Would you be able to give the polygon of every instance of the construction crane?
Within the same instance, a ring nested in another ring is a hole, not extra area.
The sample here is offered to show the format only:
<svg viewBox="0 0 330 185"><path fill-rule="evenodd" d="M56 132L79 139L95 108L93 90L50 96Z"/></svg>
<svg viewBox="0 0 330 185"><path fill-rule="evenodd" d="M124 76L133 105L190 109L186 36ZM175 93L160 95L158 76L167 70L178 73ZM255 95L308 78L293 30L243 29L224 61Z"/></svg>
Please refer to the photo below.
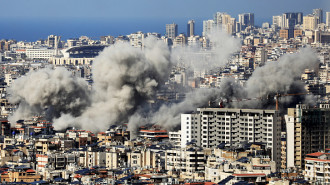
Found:
<svg viewBox="0 0 330 185"><path fill-rule="evenodd" d="M292 96L303 95L307 95L311 93L302 93L288 94L281 94L277 93L274 97L276 101L276 109L278 112L279 108L279 101L280 97Z"/></svg>

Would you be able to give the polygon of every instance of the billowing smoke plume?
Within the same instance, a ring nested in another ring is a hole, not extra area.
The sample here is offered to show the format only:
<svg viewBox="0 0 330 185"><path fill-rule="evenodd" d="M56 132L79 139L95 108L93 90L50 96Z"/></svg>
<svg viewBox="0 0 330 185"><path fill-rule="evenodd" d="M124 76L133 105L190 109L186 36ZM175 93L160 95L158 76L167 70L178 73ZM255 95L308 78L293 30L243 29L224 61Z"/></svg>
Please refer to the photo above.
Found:
<svg viewBox="0 0 330 185"><path fill-rule="evenodd" d="M303 84L299 83L299 78L304 69L316 66L318 60L310 48L306 48L297 53L283 56L279 61L266 63L266 65L257 69L243 87L232 79L222 79L219 89L199 89L187 94L185 100L176 104L162 106L158 109L145 111L148 100L154 98L156 89L167 79L171 69L170 52L167 46L161 41L150 38L145 40L145 46L143 50L131 46L127 43L118 43L105 49L95 60L93 64L93 87L91 92L87 91L87 83L83 80L72 77L71 73L62 68L58 68L54 70L46 69L31 73L15 81L11 90L11 102L20 104L19 108L12 117L13 120L28 118L35 113L46 110L50 118L54 118L54 129L61 129L71 126L75 126L93 131L106 130L113 124L121 124L128 120L131 132L139 126L148 123L156 123L170 130L180 124L180 114L195 111L197 107L206 107L211 102L223 101L227 103L226 107L249 108L263 108L269 105L269 100L263 99L246 103L233 101L245 98L263 97L273 93L292 93L301 92ZM215 42L216 50L212 53L219 58L210 60L217 66L221 66L237 49L239 42L227 48L233 41L228 37L228 42L224 41ZM196 59L193 64L200 62L203 66L207 66L202 60ZM293 98L287 97L282 99L290 102Z"/></svg>
<svg viewBox="0 0 330 185"><path fill-rule="evenodd" d="M265 66L258 68L254 71L252 75L247 82L246 87L249 97L264 96L270 93L274 93L278 92L283 93L287 93L292 90L292 85L299 80L301 75L306 68L314 68L318 63L317 57L311 48L305 48L294 54L289 54L285 55L275 62L268 62Z"/></svg>
<svg viewBox="0 0 330 185"><path fill-rule="evenodd" d="M221 82L221 89L198 89L192 92L187 94L185 100L177 104L169 105L163 105L157 112L153 114L152 118L152 122L160 125L168 129L172 129L180 123L180 118L182 113L193 112L191 111L196 111L196 108L201 107L208 107L210 104L220 100L220 98L226 99L244 97L244 89L239 84L235 83L233 79L226 79Z"/></svg>
<svg viewBox="0 0 330 185"><path fill-rule="evenodd" d="M269 105L270 101L266 96L270 94L281 93L285 94L290 93L296 93L304 91L304 86L299 79L305 68L314 68L318 63L317 57L311 48L304 48L297 53L284 55L279 61L269 62L264 66L256 69L252 76L249 79L244 87L235 82L233 79L223 79L219 89L202 89L189 94L184 101L178 104L174 104L169 106L163 105L158 112L154 113L152 118L153 122L167 128L171 129L176 125L180 124L180 114L185 112L194 111L199 107L207 106L207 103L211 101L219 101L223 100L227 105L227 107L246 108L263 108L271 106L273 108L275 107L274 102L271 100L272 105ZM288 102L293 101L294 97L283 97L282 102ZM244 98L256 98L256 100L246 101L239 101ZM308 102L311 98L307 96Z"/></svg>
<svg viewBox="0 0 330 185"><path fill-rule="evenodd" d="M241 47L240 39L232 36L221 30L214 28L212 32L205 36L207 40L204 42L209 44L212 49L210 50L204 50L201 46L197 45L193 45L185 47L177 47L172 50L172 61L175 63L182 63L186 66L198 71L205 70L209 70L214 69L225 66L228 62L228 60L233 53L239 51Z"/></svg>
<svg viewBox="0 0 330 185"><path fill-rule="evenodd" d="M118 43L105 49L95 60L93 64L93 81L94 79L92 104L78 118L70 114L63 114L62 117L54 121L54 128L59 129L66 128L68 125L73 126L78 126L92 131L99 130L105 130L109 128L109 125L116 124L120 124L127 120L136 111L138 107L143 105L146 101L154 96L156 89L167 79L171 68L169 48L161 41L149 37L145 42L145 46L143 50L130 46L129 43Z"/></svg>
<svg viewBox="0 0 330 185"><path fill-rule="evenodd" d="M19 107L9 119L13 123L20 119L24 119L31 118L34 114L46 111L46 116L51 119L55 117L59 117L62 113L70 114L74 116L79 116L86 107L90 105L90 101L87 83L82 79L73 77L71 73L64 68L56 68L55 70L46 68L36 72L34 71L27 74L29 75L16 79L9 90L10 96L9 102L14 103L19 103Z"/></svg>

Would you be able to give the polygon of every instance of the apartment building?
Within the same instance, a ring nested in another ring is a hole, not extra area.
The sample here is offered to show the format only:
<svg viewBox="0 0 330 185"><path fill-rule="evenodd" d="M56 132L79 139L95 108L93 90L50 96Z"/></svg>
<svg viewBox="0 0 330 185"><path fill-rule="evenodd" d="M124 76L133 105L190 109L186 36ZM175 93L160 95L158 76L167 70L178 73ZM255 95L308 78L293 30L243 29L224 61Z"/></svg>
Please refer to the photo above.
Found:
<svg viewBox="0 0 330 185"><path fill-rule="evenodd" d="M201 148L197 147L187 147L187 148L167 150L165 156L165 169L169 171L180 171L184 173L188 173L189 174L199 172L203 172L205 168L205 156L204 152Z"/></svg>
<svg viewBox="0 0 330 185"><path fill-rule="evenodd" d="M54 49L42 48L33 48L29 49L26 49L26 54L27 58L32 59L49 59L55 55L55 51Z"/></svg>
<svg viewBox="0 0 330 185"><path fill-rule="evenodd" d="M307 154L316 152L330 148L330 109L329 104L320 104L320 107L316 108L309 107L303 104L299 104L294 108L288 108L288 113L285 117L287 132L287 150L286 154L287 164L287 168L292 168L303 169L304 165L304 161L303 161Z"/></svg>
<svg viewBox="0 0 330 185"><path fill-rule="evenodd" d="M176 131L178 132L169 132L169 139L170 143L174 146L172 147L179 148L181 147L181 131Z"/></svg>
<svg viewBox="0 0 330 185"><path fill-rule="evenodd" d="M198 108L196 113L188 114L181 114L181 147L185 147L187 143L194 141L196 145L205 148L216 148L220 143L225 143L230 146L237 146L241 143L245 142L252 143L258 142L266 144L266 148L272 153L272 160L276 161L279 168L280 164L280 157L281 147L280 143L281 137L281 125L279 116L277 111L273 110L249 109L216 108Z"/></svg>
<svg viewBox="0 0 330 185"><path fill-rule="evenodd" d="M308 180L310 183L315 184L330 184L330 154L328 150L327 153L319 152L312 153L308 154L306 154L305 163L305 168L304 172L305 180Z"/></svg>

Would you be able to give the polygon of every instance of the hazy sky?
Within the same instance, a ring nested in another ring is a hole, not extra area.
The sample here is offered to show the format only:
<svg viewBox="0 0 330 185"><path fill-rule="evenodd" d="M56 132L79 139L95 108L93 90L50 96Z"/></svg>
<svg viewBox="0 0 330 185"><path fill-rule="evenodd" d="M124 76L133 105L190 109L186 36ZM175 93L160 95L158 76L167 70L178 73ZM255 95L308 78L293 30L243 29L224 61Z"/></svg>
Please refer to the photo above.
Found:
<svg viewBox="0 0 330 185"><path fill-rule="evenodd" d="M255 13L255 23L259 24L265 21L271 21L272 15L279 15L285 12L303 12L305 15L311 13L313 8L323 8L324 12L330 11L330 0L2 0L0 6L0 39L7 37L17 38L23 28L27 30L26 37L39 31L41 35L48 34L49 30L54 30L55 34L64 34L64 27L68 27L67 34L73 31L69 29L70 25L70 21L74 20L74 26L81 26L75 30L77 34L81 34L78 29L84 30L83 24L92 26L102 29L102 20L106 24L113 24L108 33L128 31L123 34L139 31L152 31L164 33L165 25L163 24L174 22L179 23L179 32L185 32L185 23L190 19L196 19L197 32L201 32L202 20L208 19L212 19L214 13L218 12L226 12L236 18L239 13L246 13L250 12ZM53 21L53 28L45 24ZM93 31L90 27L86 34L93 33ZM116 29L121 26L121 30L111 31ZM65 25L60 23L67 21ZM132 24L130 28L128 24ZM36 30L39 26L41 28Z"/></svg>
<svg viewBox="0 0 330 185"><path fill-rule="evenodd" d="M119 19L142 18L200 18L211 17L216 11L226 12L234 16L243 12L254 12L256 17L266 18L278 14L289 11L301 11L305 13L310 13L313 8L322 8L326 11L330 11L329 0L11 0L7 1L1 1L1 9L0 14L2 18L41 18L113 18Z"/></svg>

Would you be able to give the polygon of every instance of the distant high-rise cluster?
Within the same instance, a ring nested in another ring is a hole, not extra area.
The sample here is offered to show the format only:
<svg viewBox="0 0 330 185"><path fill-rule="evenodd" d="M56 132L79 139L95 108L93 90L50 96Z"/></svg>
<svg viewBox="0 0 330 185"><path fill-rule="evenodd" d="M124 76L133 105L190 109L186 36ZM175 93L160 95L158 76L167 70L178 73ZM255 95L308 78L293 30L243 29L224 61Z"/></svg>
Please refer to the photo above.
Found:
<svg viewBox="0 0 330 185"><path fill-rule="evenodd" d="M247 27L249 26L254 27L254 13L245 13L243 14L239 14L238 16L239 22L241 25L241 30L243 30Z"/></svg>

